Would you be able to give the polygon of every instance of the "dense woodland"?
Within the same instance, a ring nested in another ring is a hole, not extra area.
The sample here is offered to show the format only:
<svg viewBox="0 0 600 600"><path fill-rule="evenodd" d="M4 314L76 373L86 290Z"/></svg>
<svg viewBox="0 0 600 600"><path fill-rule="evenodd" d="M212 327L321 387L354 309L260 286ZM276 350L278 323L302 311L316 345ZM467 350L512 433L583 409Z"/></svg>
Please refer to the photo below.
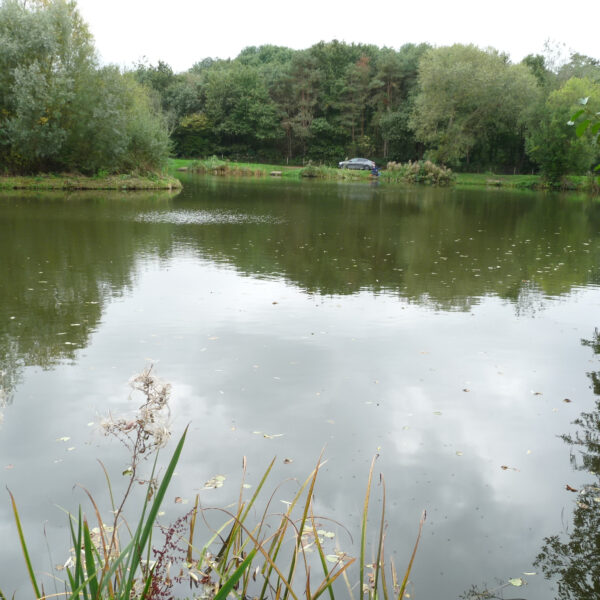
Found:
<svg viewBox="0 0 600 600"><path fill-rule="evenodd" d="M600 111L600 60L574 53L566 60L555 62L551 47L543 54L529 56L516 65L503 52L466 45L434 48L426 44L405 44L396 49L335 41L319 43L303 51L269 45L245 48L235 59L204 58L186 72L176 74L167 63L140 63L124 74L112 66L99 67L90 36L73 3L56 0L38 0L25 6L15 0L3 0L0 6L0 160L5 172L63 169L86 172L160 169L169 151L178 157L202 157L215 154L226 158L299 164L308 160L330 164L351 156L368 156L380 163L428 158L458 170L509 173L540 172L554 182L566 174L584 174L599 160L599 148L593 135L577 137L574 128L567 124L581 97L589 97L587 108L592 113Z"/></svg>

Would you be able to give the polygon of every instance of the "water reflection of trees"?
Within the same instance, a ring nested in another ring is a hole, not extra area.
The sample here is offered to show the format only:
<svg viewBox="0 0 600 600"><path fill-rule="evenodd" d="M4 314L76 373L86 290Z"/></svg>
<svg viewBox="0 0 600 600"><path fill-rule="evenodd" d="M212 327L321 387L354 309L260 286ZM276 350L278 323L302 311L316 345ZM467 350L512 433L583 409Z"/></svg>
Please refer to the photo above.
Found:
<svg viewBox="0 0 600 600"><path fill-rule="evenodd" d="M283 278L309 294L348 295L363 291L396 295L408 301L442 310L468 310L486 295L497 296L514 305L518 313L538 311L545 297L568 293L575 287L600 282L600 204L576 200L524 194L356 185L190 178L184 191L175 201L162 194L127 196L98 195L68 196L57 194L5 196L0 207L0 324L0 386L9 398L25 365L48 368L60 361L72 359L98 325L106 301L130 287L136 256L145 255L167 259L180 250L235 267L240 273L254 277ZM200 211L225 217L202 221L180 217Z"/></svg>
<svg viewBox="0 0 600 600"><path fill-rule="evenodd" d="M600 598L600 397L593 411L581 413L580 417L573 422L579 427L574 434L561 436L572 448L571 458L575 469L588 472L590 476L590 482L581 488L573 511L572 529L566 538L560 535L555 535L545 538L544 544L536 562L548 579L556 578L558 587L558 599L563 600L588 600ZM596 355L600 355L600 332L596 330L593 340L583 340L583 344L590 346ZM591 381L594 393L600 396L600 371L587 373Z"/></svg>
<svg viewBox="0 0 600 600"><path fill-rule="evenodd" d="M121 294L130 286L136 254L146 248L156 248L160 252L170 245L170 239L162 246L160 235L149 238L141 225L131 219L141 206L158 205L164 206L169 197L159 194L129 196L109 194L70 195L46 193L42 196L27 194L3 196L0 214L0 294L0 317L3 325L0 331L0 408L9 403L25 367L34 365L47 369L62 361L74 359L76 352L87 345L91 334L97 326L107 299Z"/></svg>
<svg viewBox="0 0 600 600"><path fill-rule="evenodd" d="M532 312L545 297L568 293L573 287L599 280L600 242L598 235L600 208L597 204L535 195L428 189L423 190L383 187L373 189L359 184L278 188L257 184L254 189L245 187L237 198L235 185L211 188L209 194L202 192L202 207L276 216L284 222L236 228L224 224L203 228L184 228L181 233L207 257L232 264L241 272L256 276L282 276L308 292L329 295L347 295L363 290L396 294L413 302L445 310L467 310L484 295L496 295L516 305L521 312ZM258 201L250 203L254 192Z"/></svg>

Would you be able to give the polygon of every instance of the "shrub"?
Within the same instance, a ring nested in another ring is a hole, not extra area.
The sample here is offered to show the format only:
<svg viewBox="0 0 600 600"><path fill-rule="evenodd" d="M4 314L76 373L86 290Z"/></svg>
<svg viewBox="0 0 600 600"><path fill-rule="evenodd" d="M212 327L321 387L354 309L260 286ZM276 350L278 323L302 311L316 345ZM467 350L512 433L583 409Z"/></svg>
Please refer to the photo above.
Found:
<svg viewBox="0 0 600 600"><path fill-rule="evenodd" d="M451 170L444 166L437 165L429 160L404 163L389 162L383 176L388 181L400 181L413 184L415 183L435 185L449 185L454 182L455 177Z"/></svg>

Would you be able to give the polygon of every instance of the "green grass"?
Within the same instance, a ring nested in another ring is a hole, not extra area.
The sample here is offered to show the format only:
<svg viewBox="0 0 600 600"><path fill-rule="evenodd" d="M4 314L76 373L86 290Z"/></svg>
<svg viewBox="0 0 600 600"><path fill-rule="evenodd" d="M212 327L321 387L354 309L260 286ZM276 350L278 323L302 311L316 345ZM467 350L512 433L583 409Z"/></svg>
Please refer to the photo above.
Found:
<svg viewBox="0 0 600 600"><path fill-rule="evenodd" d="M269 177L272 173L276 173L273 177L291 178L297 180L303 178L315 178L337 180L358 180L366 181L370 179L370 173L366 171L361 171L341 169L320 165L308 165L304 167L266 164L238 162L227 161L213 157L205 160L178 159L169 159L169 169L224 176L236 176Z"/></svg>
<svg viewBox="0 0 600 600"><path fill-rule="evenodd" d="M553 185L546 181L539 175L498 175L491 173L456 173L456 184L462 186L497 187L520 189L545 190L582 191L589 191L597 193L598 189L598 182L594 183L593 178L586 176L566 176L561 183Z"/></svg>
<svg viewBox="0 0 600 600"><path fill-rule="evenodd" d="M214 157L204 160L180 159L169 159L169 169L227 176L240 176L267 177L274 171L280 173L276 177L299 179L306 177L332 180L373 181L373 177L367 171L349 170L319 165L310 165L303 167L268 164L234 162ZM551 189L598 192L598 177L595 184L588 176L567 176L560 185L552 186L539 175L498 175L491 173L453 173L454 183L460 186L487 187L497 187L517 189L547 190ZM399 178L396 171L388 171L384 169L380 173L379 181L386 184L397 184L406 185L408 182Z"/></svg>
<svg viewBox="0 0 600 600"><path fill-rule="evenodd" d="M157 175L141 176L125 174L87 177L82 175L64 174L40 174L29 176L0 176L0 189L61 190L137 190L178 189L182 187L181 181L170 175Z"/></svg>

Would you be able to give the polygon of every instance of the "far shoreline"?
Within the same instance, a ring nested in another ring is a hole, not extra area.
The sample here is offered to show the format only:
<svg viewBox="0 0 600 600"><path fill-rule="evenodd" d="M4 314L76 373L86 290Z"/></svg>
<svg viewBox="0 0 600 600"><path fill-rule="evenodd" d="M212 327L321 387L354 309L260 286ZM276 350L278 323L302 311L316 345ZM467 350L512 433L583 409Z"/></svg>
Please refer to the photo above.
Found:
<svg viewBox="0 0 600 600"><path fill-rule="evenodd" d="M100 176L88 176L69 174L38 174L27 176L0 176L0 190L117 190L121 191L152 190L178 190L182 188L182 184L180 180L170 175L153 175L143 176L127 174Z"/></svg>

